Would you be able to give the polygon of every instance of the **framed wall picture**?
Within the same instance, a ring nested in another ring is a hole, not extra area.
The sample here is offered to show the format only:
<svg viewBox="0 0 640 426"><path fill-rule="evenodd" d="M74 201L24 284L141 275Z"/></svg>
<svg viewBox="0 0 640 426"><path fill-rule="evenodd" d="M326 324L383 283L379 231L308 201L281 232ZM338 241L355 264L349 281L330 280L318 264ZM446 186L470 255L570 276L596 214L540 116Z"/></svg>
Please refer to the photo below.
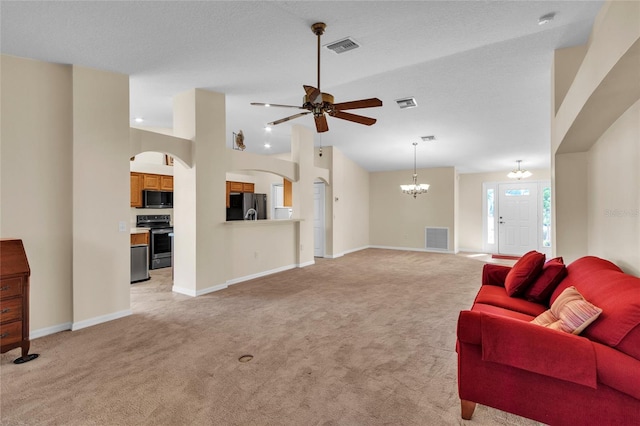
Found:
<svg viewBox="0 0 640 426"><path fill-rule="evenodd" d="M174 160L172 156L168 155L165 154L165 161L166 165L173 166Z"/></svg>

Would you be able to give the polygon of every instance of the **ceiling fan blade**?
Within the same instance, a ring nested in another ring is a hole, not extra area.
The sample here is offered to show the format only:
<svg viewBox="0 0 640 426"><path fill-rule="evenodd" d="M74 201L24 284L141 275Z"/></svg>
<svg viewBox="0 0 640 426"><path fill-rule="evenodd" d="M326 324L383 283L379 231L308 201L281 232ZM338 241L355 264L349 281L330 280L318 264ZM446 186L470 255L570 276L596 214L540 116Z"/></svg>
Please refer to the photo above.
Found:
<svg viewBox="0 0 640 426"><path fill-rule="evenodd" d="M345 110L365 108L375 107L379 107L383 105L382 101L376 98L368 98L370 99L365 99L353 101L334 104L334 108L338 110Z"/></svg>
<svg viewBox="0 0 640 426"><path fill-rule="evenodd" d="M334 111L331 115L334 117L370 126L371 125L375 124L377 120L373 118L363 116L349 113L341 111Z"/></svg>
<svg viewBox="0 0 640 426"><path fill-rule="evenodd" d="M314 117L317 131L319 133L325 132L329 130L327 121L326 117L323 113L322 115L318 115Z"/></svg>
<svg viewBox="0 0 640 426"><path fill-rule="evenodd" d="M319 89L311 86L303 85L307 98L310 102L315 103L322 103L322 95Z"/></svg>
<svg viewBox="0 0 640 426"><path fill-rule="evenodd" d="M269 125L277 125L282 123L311 113L310 111L306 111L308 112L304 112L300 113L284 118L274 121L270 123L266 123Z"/></svg>
<svg viewBox="0 0 640 426"><path fill-rule="evenodd" d="M264 103L256 103L252 102L251 105L257 106L274 107L294 108L299 109L306 109L300 106L284 105L280 104Z"/></svg>

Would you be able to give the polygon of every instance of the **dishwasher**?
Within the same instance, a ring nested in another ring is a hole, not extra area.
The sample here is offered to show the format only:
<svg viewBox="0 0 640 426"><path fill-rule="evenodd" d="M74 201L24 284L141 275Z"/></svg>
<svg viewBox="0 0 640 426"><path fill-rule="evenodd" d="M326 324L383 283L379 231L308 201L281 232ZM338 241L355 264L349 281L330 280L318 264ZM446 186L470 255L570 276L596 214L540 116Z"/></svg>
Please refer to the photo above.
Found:
<svg viewBox="0 0 640 426"><path fill-rule="evenodd" d="M131 283L134 283L149 280L149 268L148 245L145 244L131 245Z"/></svg>

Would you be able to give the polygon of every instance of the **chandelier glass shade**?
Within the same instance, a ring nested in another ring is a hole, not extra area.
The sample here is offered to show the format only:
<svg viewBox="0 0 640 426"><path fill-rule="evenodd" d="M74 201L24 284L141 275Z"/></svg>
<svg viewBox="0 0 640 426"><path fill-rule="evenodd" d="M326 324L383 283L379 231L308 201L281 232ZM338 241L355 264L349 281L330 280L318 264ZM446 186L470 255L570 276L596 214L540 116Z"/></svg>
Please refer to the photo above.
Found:
<svg viewBox="0 0 640 426"><path fill-rule="evenodd" d="M523 160L517 160L517 169L512 170L514 171L509 172L507 176L510 178L520 180L532 176L532 173L526 170L521 169L521 161Z"/></svg>
<svg viewBox="0 0 640 426"><path fill-rule="evenodd" d="M417 142L413 142L414 150L414 164L413 183L406 185L400 185L401 189L403 193L411 195L415 198L419 194L428 192L430 184L418 184L417 181L416 158L416 150Z"/></svg>

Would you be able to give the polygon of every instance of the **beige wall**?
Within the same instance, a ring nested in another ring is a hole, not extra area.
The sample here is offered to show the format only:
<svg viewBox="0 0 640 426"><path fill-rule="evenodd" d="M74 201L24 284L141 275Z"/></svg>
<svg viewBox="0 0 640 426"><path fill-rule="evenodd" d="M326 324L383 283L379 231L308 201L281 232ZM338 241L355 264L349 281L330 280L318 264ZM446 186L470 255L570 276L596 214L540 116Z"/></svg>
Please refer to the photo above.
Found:
<svg viewBox="0 0 640 426"><path fill-rule="evenodd" d="M590 195L588 201L588 253L609 259L628 272L640 276L640 174L637 169L640 162L640 100L615 122L588 153L588 191Z"/></svg>
<svg viewBox="0 0 640 426"><path fill-rule="evenodd" d="M598 255L612 260L628 271L637 275L640 246L640 218L637 213L640 183L636 169L640 141L638 103L640 96L640 2L607 1L596 19L587 49L579 68L574 67L582 53L576 49L568 51L558 50L554 59L552 100L563 104L553 106L552 110L557 112L552 120L552 141L554 202L556 253L569 261L588 254ZM563 97L567 80L572 83Z"/></svg>
<svg viewBox="0 0 640 426"><path fill-rule="evenodd" d="M73 330L130 314L130 235L128 226L130 221L129 136L129 78L125 75L73 66L73 321Z"/></svg>
<svg viewBox="0 0 640 426"><path fill-rule="evenodd" d="M0 84L2 120L0 142L0 237L5 238L19 238L23 240L31 270L30 325L33 337L70 328L73 319L72 296L72 168L73 133L72 120L72 78L71 67L2 55L0 59ZM33 335L33 330L38 330L37 336Z"/></svg>
<svg viewBox="0 0 640 426"><path fill-rule="evenodd" d="M431 185L428 193L419 195L415 198L400 191L400 184L411 183L412 171L375 172L370 174L370 225L369 230L370 244L374 246L416 249L425 249L425 227L444 227L449 228L449 251L454 251L455 231L455 202L454 198L456 173L454 167L418 169L418 183L426 183Z"/></svg>
<svg viewBox="0 0 640 426"><path fill-rule="evenodd" d="M458 223L459 249L463 251L479 252L483 252L483 225L482 221L483 217L483 183L495 182L500 183L510 183L506 175L510 170L500 172L459 174L459 182ZM550 173L548 169L539 169L535 170L531 170L532 176L528 181L548 181L550 178Z"/></svg>

